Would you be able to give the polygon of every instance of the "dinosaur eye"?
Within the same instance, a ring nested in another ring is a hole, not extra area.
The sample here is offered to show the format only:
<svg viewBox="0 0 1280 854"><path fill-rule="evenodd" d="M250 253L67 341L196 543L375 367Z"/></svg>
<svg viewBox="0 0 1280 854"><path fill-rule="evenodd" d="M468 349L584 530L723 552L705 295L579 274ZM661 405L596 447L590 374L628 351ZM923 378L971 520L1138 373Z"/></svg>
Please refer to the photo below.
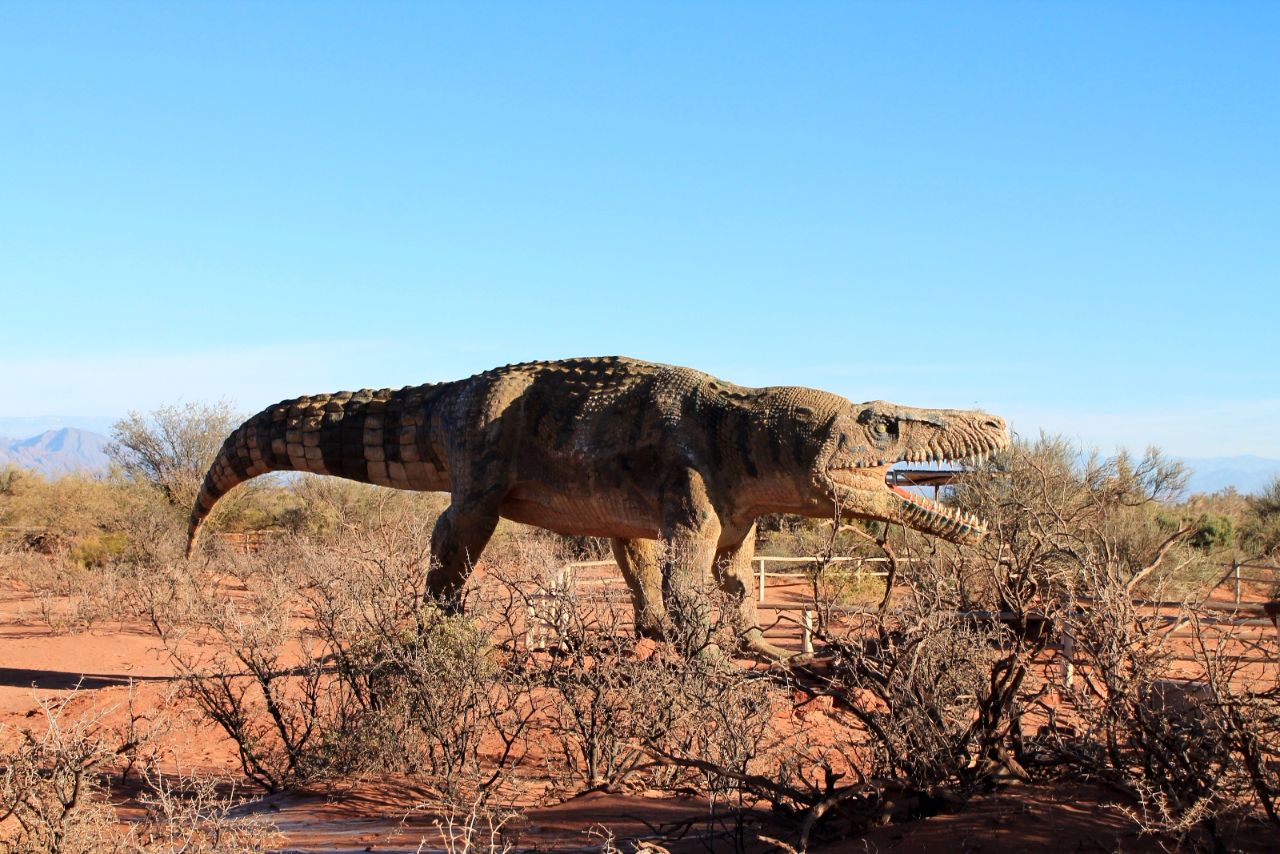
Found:
<svg viewBox="0 0 1280 854"><path fill-rule="evenodd" d="M884 422L877 422L874 427L875 433L879 435L884 435L888 433L888 425Z"/></svg>

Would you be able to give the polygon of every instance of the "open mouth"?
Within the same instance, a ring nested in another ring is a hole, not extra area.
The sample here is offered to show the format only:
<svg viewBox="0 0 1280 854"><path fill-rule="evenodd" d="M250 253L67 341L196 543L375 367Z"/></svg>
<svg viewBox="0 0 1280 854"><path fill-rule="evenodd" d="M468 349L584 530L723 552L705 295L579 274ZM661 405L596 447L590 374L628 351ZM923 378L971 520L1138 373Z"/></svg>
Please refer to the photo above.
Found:
<svg viewBox="0 0 1280 854"><path fill-rule="evenodd" d="M993 448L965 456L907 454L898 462L917 462L942 463L949 467L917 472L921 477L904 480L896 476L892 468L894 462L883 462L879 465L836 470L832 472L837 482L844 481L844 485L854 486L854 478L845 479L838 477L838 473L847 473L856 477L863 489L873 488L870 484L878 479L897 501L898 521L911 528L958 542L977 542L987 533L989 525L974 514L941 503L910 490L907 486L942 486L953 482L954 477L974 470L985 463Z"/></svg>
<svg viewBox="0 0 1280 854"><path fill-rule="evenodd" d="M885 484L899 501L904 524L954 541L975 542L985 536L989 525L974 514L946 505L904 488L902 479L895 478L890 469L885 467ZM919 477L906 480L908 484L941 486L951 483L956 476L983 466L992 452L998 449L998 442L989 447L967 454L952 454L948 452L908 452L902 456L902 462L941 463L949 467L919 473Z"/></svg>

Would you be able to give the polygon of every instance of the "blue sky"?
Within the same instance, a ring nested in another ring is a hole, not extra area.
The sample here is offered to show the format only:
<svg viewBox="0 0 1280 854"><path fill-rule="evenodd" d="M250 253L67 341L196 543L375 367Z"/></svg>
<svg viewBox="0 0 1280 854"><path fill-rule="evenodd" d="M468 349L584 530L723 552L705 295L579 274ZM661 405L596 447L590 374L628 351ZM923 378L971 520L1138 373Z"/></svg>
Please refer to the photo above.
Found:
<svg viewBox="0 0 1280 854"><path fill-rule="evenodd" d="M616 353L693 366L746 385L795 384L918 405L977 406L1009 416L1019 432L1059 431L1104 448L1157 444L1178 455L1280 454L1280 371L1276 347L1280 246L1280 14L1269 4L296 3L0 4L0 415L115 414L173 401L229 398L247 411L298 393L454 379L507 361Z"/></svg>

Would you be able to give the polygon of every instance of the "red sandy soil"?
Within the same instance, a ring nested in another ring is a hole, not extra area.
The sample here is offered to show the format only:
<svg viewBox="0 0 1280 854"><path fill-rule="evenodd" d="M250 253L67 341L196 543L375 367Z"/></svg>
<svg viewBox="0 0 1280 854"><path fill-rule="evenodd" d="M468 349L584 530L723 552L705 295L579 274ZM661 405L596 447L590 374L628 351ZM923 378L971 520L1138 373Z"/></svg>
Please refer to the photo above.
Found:
<svg viewBox="0 0 1280 854"><path fill-rule="evenodd" d="M126 721L130 693L138 710L172 707L173 669L158 639L141 625L99 625L81 633L56 635L40 620L34 596L0 580L0 738L7 744L24 727L39 727L42 717L39 701L63 697L80 685L68 714L108 709L107 721ZM1141 837L1107 790L1082 784L1060 784L1052 786L1016 786L975 798L960 811L876 828L857 839L829 843L815 850L861 852L1164 851L1154 839ZM354 782L258 798L240 811L267 816L285 836L287 851L415 852L424 838L432 850L440 850L432 815L417 809L430 795L409 779L386 779L376 782ZM631 851L642 838L657 841L654 828L692 822L684 839L660 843L672 851L734 850L731 836L720 836L711 844L696 838L716 809L703 798L675 798L657 793L613 794L592 791L551 805L536 805L537 797L505 827L518 850L563 851L598 850L610 833L621 851ZM176 714L173 728L163 740L168 768L236 777L238 770L234 749L226 737L192 711ZM837 728L826 711L814 708L798 714L811 736ZM771 582L768 599L785 600L803 595L803 587ZM776 642L799 646L794 626L779 626L772 634ZM752 830L785 837L785 829L769 826L767 813L760 813ZM1280 845L1265 837L1246 850L1280 850ZM774 850L769 845L754 841L747 851Z"/></svg>

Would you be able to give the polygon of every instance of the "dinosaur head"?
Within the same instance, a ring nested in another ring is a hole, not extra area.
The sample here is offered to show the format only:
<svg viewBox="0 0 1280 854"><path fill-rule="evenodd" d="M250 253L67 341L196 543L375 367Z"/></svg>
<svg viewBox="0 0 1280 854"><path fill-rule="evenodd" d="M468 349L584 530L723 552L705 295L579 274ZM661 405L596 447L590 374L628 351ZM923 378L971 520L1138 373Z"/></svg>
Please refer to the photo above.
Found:
<svg viewBox="0 0 1280 854"><path fill-rule="evenodd" d="M828 501L838 502L843 516L901 523L918 530L959 542L974 542L985 536L985 524L975 517L887 483L889 468L897 462L981 462L988 454L1009 446L1009 431L1003 419L983 412L963 410L920 409L879 401L855 404L843 400L813 437L821 441L812 470L813 483Z"/></svg>

